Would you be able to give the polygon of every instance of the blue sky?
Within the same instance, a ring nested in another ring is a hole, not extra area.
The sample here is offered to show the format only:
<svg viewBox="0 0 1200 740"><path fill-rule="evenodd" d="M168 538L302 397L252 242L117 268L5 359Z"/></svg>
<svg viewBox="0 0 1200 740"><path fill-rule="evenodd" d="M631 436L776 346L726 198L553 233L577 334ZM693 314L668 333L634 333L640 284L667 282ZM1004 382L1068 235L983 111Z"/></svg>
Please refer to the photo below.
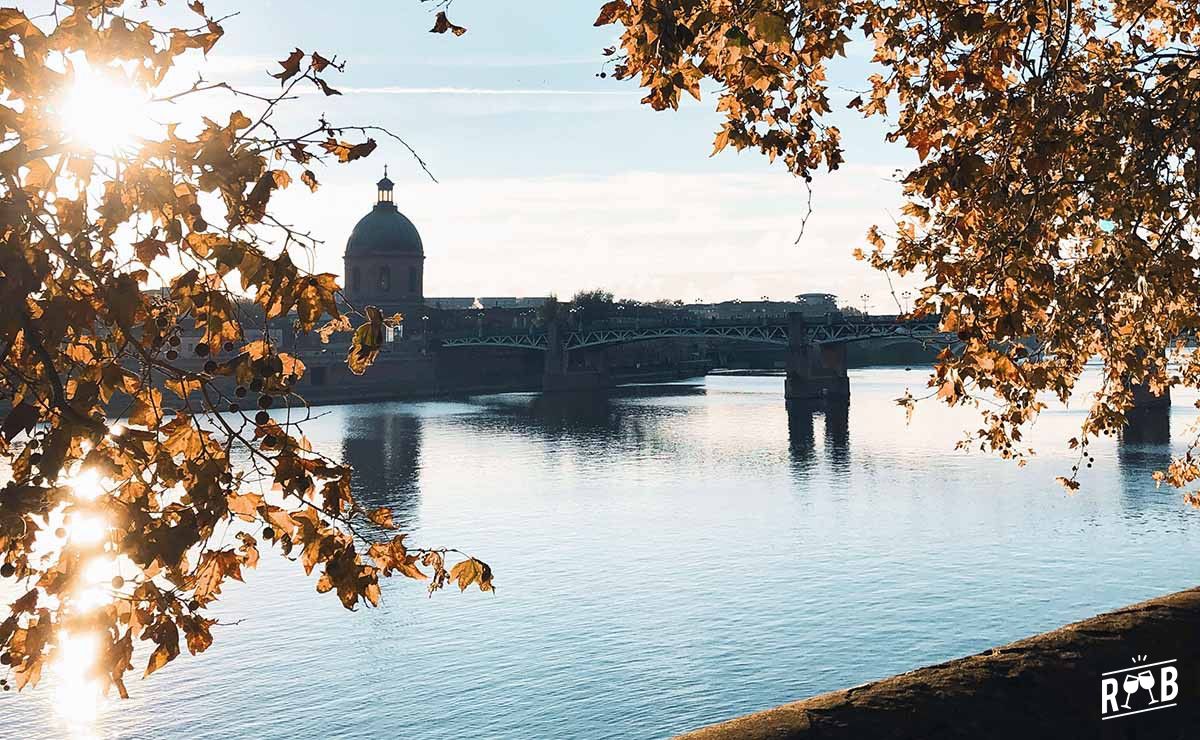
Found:
<svg viewBox="0 0 1200 740"><path fill-rule="evenodd" d="M422 232L427 252L426 290L429 295L568 295L580 288L603 287L632 298L785 298L801 292L830 291L858 304L864 291L878 311L888 307L888 281L851 257L871 223L889 224L900 203L892 173L912 160L901 148L882 144L882 125L847 112L835 118L846 139L849 164L814 183L814 213L801 244L793 245L805 208L805 191L790 175L751 151L708 157L719 121L711 95L669 114L642 107L636 84L599 78L602 48L616 41L617 28L592 28L600 0L532 0L520 3L456 0L450 18L470 29L463 37L431 34L433 9L417 0L320 2L296 0L244 3L208 0L210 14L239 10L210 60L209 76L224 75L249 86L273 83L265 73L294 46L349 60L345 73L329 80L347 93L338 99L312 95L293 102L282 121L299 125L323 112L342 123L380 123L404 137L428 162L441 184L431 184L399 144L382 139L376 154L364 161L318 171L324 187L315 195L290 189L280 204L286 217L326 239L315 266L340 273L343 243L352 225L372 205L373 185L386 161L397 184L396 202ZM870 50L860 43L832 77L837 84L860 87ZM835 109L854 94L835 90Z"/></svg>

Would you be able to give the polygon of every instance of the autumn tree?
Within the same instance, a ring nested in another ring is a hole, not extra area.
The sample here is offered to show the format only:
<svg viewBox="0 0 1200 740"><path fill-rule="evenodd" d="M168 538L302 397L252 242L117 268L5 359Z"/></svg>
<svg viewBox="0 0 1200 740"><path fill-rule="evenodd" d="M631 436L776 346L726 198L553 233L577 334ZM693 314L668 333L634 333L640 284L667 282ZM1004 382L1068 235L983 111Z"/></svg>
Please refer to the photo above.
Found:
<svg viewBox="0 0 1200 740"><path fill-rule="evenodd" d="M67 0L39 18L9 7L0 10L0 371L0 578L23 593L0 619L0 674L6 687L35 684L67 635L89 635L97 645L92 678L126 696L124 677L135 661L135 644L147 643L141 674L153 674L185 649L194 654L210 647L216 622L208 612L227 582L257 564L262 548L275 549L315 575L318 592L334 591L345 608L379 604L381 575L428 579L430 592L449 582L492 590L489 566L451 550L415 548L396 532L388 509L363 510L350 495L351 469L314 452L299 430L306 406L296 391L305 363L264 332L263 322L291 321L295 332L352 333L347 361L355 372L365 372L378 352L384 318L375 307L346 305L333 274L310 274L293 260L314 242L271 214L272 197L289 186L317 190L317 164L354 161L371 153L384 130L316 120L300 131L286 132L276 116L300 85L327 95L341 94L326 81L343 67L336 56L296 49L279 63L277 95L259 96L204 78L172 89L167 74L182 60L212 53L224 30L198 0L174 6L195 21L188 27L161 27L148 20L146 4L107 0ZM214 95L224 96L229 113L197 116L107 148L96 148L63 121L64 108L85 77L158 103L196 101L204 114ZM193 354L180 345L182 331L201 333Z"/></svg>
<svg viewBox="0 0 1200 740"><path fill-rule="evenodd" d="M1103 362L1102 384L1072 445L1121 429L1138 385L1160 395L1173 386L1200 386L1200 357L1189 343L1200 324L1200 252L1196 251L1200 193L1200 5L1196 0L919 0L613 0L602 5L596 25L619 24L620 42L604 51L614 78L635 79L647 93L642 102L658 110L678 108L682 97L710 90L724 119L715 139L716 153L728 147L757 150L808 182L817 169L836 170L845 156L837 127L831 124L829 67L853 42L873 45L872 70L847 107L885 122L887 139L913 150L920 163L903 175L904 217L887 229L871 227L860 255L877 269L925 281L911 313L939 317L943 331L957 333L960 349L942 352L930 382L931 393L952 405L975 404L983 424L965 443L1022 458L1021 433L1045 406L1046 396L1067 401L1090 357ZM1164 476L1181 487L1200 476L1195 444ZM1168 354L1179 359L1178 371L1167 367Z"/></svg>
<svg viewBox="0 0 1200 740"><path fill-rule="evenodd" d="M578 321L590 321L607 318L614 312L615 303L613 293L602 289L578 290L573 296L567 309L570 314Z"/></svg>

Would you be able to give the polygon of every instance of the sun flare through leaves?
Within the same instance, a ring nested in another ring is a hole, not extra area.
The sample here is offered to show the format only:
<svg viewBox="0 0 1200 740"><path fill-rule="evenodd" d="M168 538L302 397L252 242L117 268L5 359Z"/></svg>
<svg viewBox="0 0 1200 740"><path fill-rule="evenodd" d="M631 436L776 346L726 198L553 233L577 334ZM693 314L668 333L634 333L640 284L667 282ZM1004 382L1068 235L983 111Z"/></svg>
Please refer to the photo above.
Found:
<svg viewBox="0 0 1200 740"><path fill-rule="evenodd" d="M491 591L491 568L455 549L406 546L386 509L365 510L351 495L352 469L314 450L299 427L310 414L298 387L308 367L281 335L345 334L346 360L358 373L370 371L383 321L379 311L344 301L335 275L302 270L317 239L273 216L272 197L299 181L306 194L319 188L312 168L357 160L373 153L376 135L404 141L381 127L314 120L290 134L276 116L302 85L326 95L340 94L325 78L346 68L336 55L296 49L282 60L277 93L267 96L196 76L171 75L183 62L201 70L225 31L199 1L169 3L188 23L155 26L147 3L77 0L35 19L16 8L0 8L0 396L0 465L0 586L15 595L0 620L0 675L16 690L52 679L68 711L88 716L93 696L128 695L127 672L152 676L182 654L207 651L222 626L210 608L270 552L291 559L349 610L381 603L380 578L393 573L443 587L458 560L472 564L453 578Z"/></svg>

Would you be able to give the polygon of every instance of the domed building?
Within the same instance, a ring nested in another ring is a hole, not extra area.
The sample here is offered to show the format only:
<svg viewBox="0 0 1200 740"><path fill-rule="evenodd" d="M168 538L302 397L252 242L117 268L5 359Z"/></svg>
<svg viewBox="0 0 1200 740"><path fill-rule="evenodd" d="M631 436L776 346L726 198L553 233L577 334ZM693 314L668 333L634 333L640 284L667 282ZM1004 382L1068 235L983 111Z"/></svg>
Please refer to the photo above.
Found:
<svg viewBox="0 0 1200 740"><path fill-rule="evenodd" d="M377 183L377 201L371 211L356 224L347 242L344 258L346 299L357 308L373 304L387 311L423 304L423 271L424 255L421 237L413 223L398 210L393 200L394 183L388 178L385 166L383 178Z"/></svg>

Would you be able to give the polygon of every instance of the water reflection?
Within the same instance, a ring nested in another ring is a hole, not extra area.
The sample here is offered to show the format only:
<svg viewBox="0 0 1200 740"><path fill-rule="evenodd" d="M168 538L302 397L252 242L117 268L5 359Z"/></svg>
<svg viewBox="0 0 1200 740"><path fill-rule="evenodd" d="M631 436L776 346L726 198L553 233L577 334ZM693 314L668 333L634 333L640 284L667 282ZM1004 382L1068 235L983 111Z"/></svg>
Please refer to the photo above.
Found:
<svg viewBox="0 0 1200 740"><path fill-rule="evenodd" d="M105 551L112 536L112 526L106 514L112 482L94 469L78 469L59 481L71 491L70 501L50 512L35 539L31 554L42 563L58 562L62 572L72 574L63 589L53 595L61 604L58 641L47 659L47 682L54 687L52 709L62 736L81 739L96 737L96 724L106 703L95 674L98 655L98 640L92 618L96 611L112 603L119 586L113 583L113 576L121 574L118 562ZM42 673L41 663L29 669L35 677Z"/></svg>
<svg viewBox="0 0 1200 740"><path fill-rule="evenodd" d="M77 740L86 740L97 736L96 723L106 699L93 675L99 648L95 635L74 635L63 632L51 668L51 679L54 685L55 705L58 717L65 727L67 736Z"/></svg>
<svg viewBox="0 0 1200 740"><path fill-rule="evenodd" d="M823 429L823 446L824 456L833 469L840 472L847 469L850 461L849 402L826 401L786 401L788 428L789 448L793 465L797 472L809 471L816 461L816 445L815 424L817 417L821 417Z"/></svg>
<svg viewBox="0 0 1200 740"><path fill-rule="evenodd" d="M1165 470L1170 464L1172 457L1170 442L1170 413L1164 410L1155 409L1131 412L1127 424L1121 433L1116 452L1121 484L1121 500L1128 511L1136 511L1152 504L1175 503L1179 492L1170 488L1159 488L1152 477L1154 471Z"/></svg>
<svg viewBox="0 0 1200 740"><path fill-rule="evenodd" d="M810 468L815 458L815 443L814 418L819 408L817 404L801 401L787 401L787 413L789 448L793 463L799 470L806 470Z"/></svg>
<svg viewBox="0 0 1200 740"><path fill-rule="evenodd" d="M644 439L650 435L648 422L687 413L689 408L663 405L663 399L686 398L702 398L705 394L704 386L689 384L668 384L662 385L626 386L599 393L576 393L496 396L478 399L486 408L487 414L471 417L468 422L493 427L498 425L509 431L540 436L550 439L562 439L584 442L622 438ZM652 400L642 404L642 399Z"/></svg>
<svg viewBox="0 0 1200 740"><path fill-rule="evenodd" d="M850 461L850 453L849 414L850 410L849 399L839 401L828 401L825 406L824 413L824 434L826 456L834 471L841 472L847 469Z"/></svg>
<svg viewBox="0 0 1200 740"><path fill-rule="evenodd" d="M551 436L565 436L588 435L598 432L615 432L621 424L608 394L603 393L539 395L532 398L526 405L515 410L523 422L536 428Z"/></svg>
<svg viewBox="0 0 1200 740"><path fill-rule="evenodd" d="M420 493L422 417L405 413L383 414L369 406L354 407L354 412L347 416L342 431L342 460L353 467L352 491L357 500L368 508L386 506L392 509L394 521L404 530L415 526Z"/></svg>

